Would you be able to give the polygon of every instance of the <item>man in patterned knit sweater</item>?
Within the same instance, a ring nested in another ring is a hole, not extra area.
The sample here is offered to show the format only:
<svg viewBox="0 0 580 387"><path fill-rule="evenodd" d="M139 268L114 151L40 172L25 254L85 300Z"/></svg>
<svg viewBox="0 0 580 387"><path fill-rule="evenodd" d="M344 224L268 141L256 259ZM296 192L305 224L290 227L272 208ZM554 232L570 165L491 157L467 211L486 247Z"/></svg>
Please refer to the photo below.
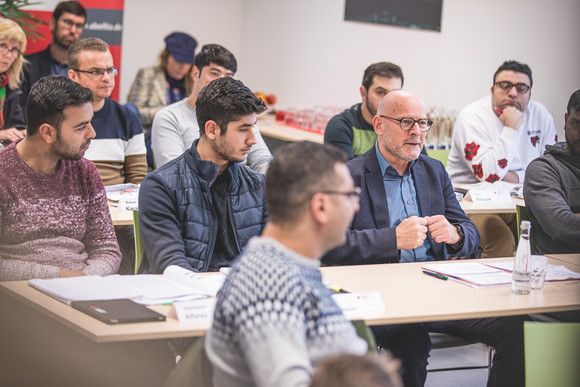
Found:
<svg viewBox="0 0 580 387"><path fill-rule="evenodd" d="M512 61L506 61L495 72L491 89L491 95L474 102L460 111L454 127L451 149L447 165L449 176L453 184L476 183L483 181L494 183L499 180L511 183L523 184L526 167L535 158L542 156L546 145L550 145L556 142L556 131L552 117L548 111L540 102L530 101L533 82L531 70L527 65ZM515 248L515 214L477 214L469 216L481 234L481 245L483 258L511 256Z"/></svg>
<svg viewBox="0 0 580 387"><path fill-rule="evenodd" d="M327 357L344 352L364 354L368 345L357 336L353 326L343 315L323 283L319 269L319 260L328 250L345 242L345 233L358 207L360 190L356 189L345 163L347 155L332 147L308 142L288 144L277 152L266 175L265 195L269 208L269 220L261 236L251 240L238 260L233 266L218 297L213 324L206 337L206 352L213 365L213 381L215 386L302 386L308 384L316 365Z"/></svg>
<svg viewBox="0 0 580 387"><path fill-rule="evenodd" d="M32 87L27 106L27 135L23 140L12 144L0 152L0 254L0 280L24 280L34 278L68 277L86 275L110 275L117 271L121 258L108 208L103 184L93 163L83 158L95 133L90 123L93 114L92 103L93 97L91 91L62 76L50 76L41 79Z"/></svg>

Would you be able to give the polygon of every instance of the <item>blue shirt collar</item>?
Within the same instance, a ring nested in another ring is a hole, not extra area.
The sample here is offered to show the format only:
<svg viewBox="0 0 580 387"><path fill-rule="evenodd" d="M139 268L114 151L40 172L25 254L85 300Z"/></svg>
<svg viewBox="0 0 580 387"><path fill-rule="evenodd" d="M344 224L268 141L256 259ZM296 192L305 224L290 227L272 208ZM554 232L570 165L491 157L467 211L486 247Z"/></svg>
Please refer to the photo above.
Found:
<svg viewBox="0 0 580 387"><path fill-rule="evenodd" d="M375 144L375 149L381 173L384 177L385 172L389 166L390 167L391 167L396 171L392 166L385 158L380 151L378 145L378 140ZM415 159L410 162L405 172L406 173L411 170L417 161L419 159Z"/></svg>

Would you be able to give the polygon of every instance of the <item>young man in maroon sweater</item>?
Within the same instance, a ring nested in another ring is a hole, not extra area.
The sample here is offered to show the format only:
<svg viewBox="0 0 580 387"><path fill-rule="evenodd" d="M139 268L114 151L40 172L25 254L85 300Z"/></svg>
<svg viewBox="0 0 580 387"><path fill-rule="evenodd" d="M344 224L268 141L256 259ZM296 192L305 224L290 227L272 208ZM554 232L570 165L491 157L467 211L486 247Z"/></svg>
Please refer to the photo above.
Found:
<svg viewBox="0 0 580 387"><path fill-rule="evenodd" d="M91 91L62 76L50 76L41 79L32 87L27 106L27 135L23 140L14 143L0 152L0 246L0 280L17 280L88 275L109 275L117 272L121 258L108 208L103 184L93 163L82 157L96 134L90 123L93 114L92 105L93 96Z"/></svg>

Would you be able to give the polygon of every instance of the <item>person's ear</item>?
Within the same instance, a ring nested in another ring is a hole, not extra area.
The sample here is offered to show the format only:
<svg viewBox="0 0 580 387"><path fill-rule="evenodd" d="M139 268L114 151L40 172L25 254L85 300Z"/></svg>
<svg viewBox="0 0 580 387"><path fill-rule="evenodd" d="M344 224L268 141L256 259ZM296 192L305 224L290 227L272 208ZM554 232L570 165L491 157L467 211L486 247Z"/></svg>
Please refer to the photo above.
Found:
<svg viewBox="0 0 580 387"><path fill-rule="evenodd" d="M43 123L39 128L38 132L46 144L51 144L56 141L56 134L57 136L56 130L53 126L47 123Z"/></svg>
<svg viewBox="0 0 580 387"><path fill-rule="evenodd" d="M380 116L379 115L375 115L373 118L373 127L378 136L382 136L384 134L384 130L383 123Z"/></svg>
<svg viewBox="0 0 580 387"><path fill-rule="evenodd" d="M329 215L328 211L329 205L328 200L328 196L324 194L320 193L316 193L310 200L310 211L313 218L320 224L324 224L328 223L329 219Z"/></svg>
<svg viewBox="0 0 580 387"><path fill-rule="evenodd" d="M360 92L361 98L363 102L366 101L367 96L367 92L366 88L362 85L361 84L359 91L360 89Z"/></svg>
<svg viewBox="0 0 580 387"><path fill-rule="evenodd" d="M191 71L191 75L194 82L198 80L199 80L200 75L200 71L196 65L193 65Z"/></svg>
<svg viewBox="0 0 580 387"><path fill-rule="evenodd" d="M215 121L211 120L210 120L206 122L205 126L205 130L206 136L210 139L214 140L221 132L221 130L219 126Z"/></svg>
<svg viewBox="0 0 580 387"><path fill-rule="evenodd" d="M78 79L77 78L78 74L73 70L71 69L68 70L68 75L69 79L70 79L78 83L79 83Z"/></svg>

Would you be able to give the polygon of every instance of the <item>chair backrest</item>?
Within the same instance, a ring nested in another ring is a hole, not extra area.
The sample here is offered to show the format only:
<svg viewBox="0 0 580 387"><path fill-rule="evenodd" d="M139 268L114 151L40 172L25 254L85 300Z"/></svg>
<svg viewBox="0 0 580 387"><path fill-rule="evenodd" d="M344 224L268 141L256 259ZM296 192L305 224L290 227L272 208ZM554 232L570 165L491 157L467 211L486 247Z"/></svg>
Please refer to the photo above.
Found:
<svg viewBox="0 0 580 387"><path fill-rule="evenodd" d="M449 155L450 151L449 149L445 150L433 149L428 149L427 151L427 155L432 158L433 158L442 162L445 167L447 166L447 162Z"/></svg>
<svg viewBox="0 0 580 387"><path fill-rule="evenodd" d="M135 239L135 263L134 274L138 274L139 269L144 255L144 246L143 241L140 230L139 213L136 209L133 213L134 241Z"/></svg>
<svg viewBox="0 0 580 387"><path fill-rule="evenodd" d="M580 386L580 323L548 323L524 322L525 373L526 387L545 386Z"/></svg>
<svg viewBox="0 0 580 387"><path fill-rule="evenodd" d="M517 229L517 233L518 243L520 242L519 241L521 230L520 231L521 225L521 221L525 220L529 221L530 219L527 213L526 208L525 206L520 205L516 205L516 215ZM530 246L532 254L537 252L535 246L534 241L531 235L530 236Z"/></svg>
<svg viewBox="0 0 580 387"><path fill-rule="evenodd" d="M213 386L212 379L212 366L205 352L205 336L198 338L187 350L177 365L172 371L164 383L163 387L184 387L188 386L209 387Z"/></svg>
<svg viewBox="0 0 580 387"><path fill-rule="evenodd" d="M373 353L378 353L377 347L374 336L370 328L366 324L364 320L355 320L351 322L355 328L359 337L363 339L367 342L368 346L368 352Z"/></svg>

